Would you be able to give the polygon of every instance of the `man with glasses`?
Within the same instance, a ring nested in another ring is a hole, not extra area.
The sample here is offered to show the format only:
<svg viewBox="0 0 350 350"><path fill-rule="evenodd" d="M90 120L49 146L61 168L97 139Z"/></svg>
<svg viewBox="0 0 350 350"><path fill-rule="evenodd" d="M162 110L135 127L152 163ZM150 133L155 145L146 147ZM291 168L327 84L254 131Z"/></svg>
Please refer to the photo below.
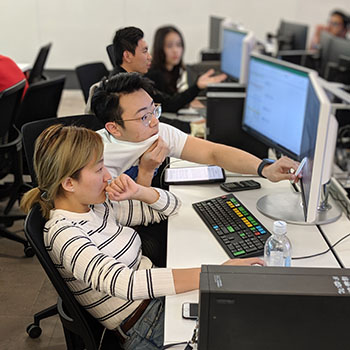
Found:
<svg viewBox="0 0 350 350"><path fill-rule="evenodd" d="M167 156L205 164L216 164L230 171L253 174L258 173L272 181L279 181L283 179L294 179L294 175L289 172L290 168L297 169L297 163L287 158L282 158L273 164L263 161L248 153L235 148L217 144L188 135L176 128L164 123L160 123L161 106L156 104L148 92L152 89L150 80L137 73L120 73L103 82L96 90L92 98L91 106L94 113L106 127L98 131L104 141L104 164L114 178L125 172L140 184L150 186L154 175ZM166 220L159 224L145 227L138 227L138 231L142 240L144 254L148 256L158 267L165 266L166 256Z"/></svg>
<svg viewBox="0 0 350 350"><path fill-rule="evenodd" d="M92 109L95 114L106 127L98 132L103 138L105 144L104 157L105 165L113 177L126 173L142 185L150 186L155 171L167 156L178 158L202 164L212 164L220 166L230 171L251 174L259 174L274 182L286 179L294 180L294 176L288 171L292 168L297 169L297 163L285 157L272 164L264 163L258 158L244 151L231 147L211 142L190 136L171 126L158 121L161 111L161 106L156 104L148 92L152 88L149 80L136 73L120 73L106 81L96 90L92 98ZM148 156L152 153L152 158Z"/></svg>
<svg viewBox="0 0 350 350"><path fill-rule="evenodd" d="M321 33L322 31L326 31L333 35L338 37L345 38L347 34L349 25L349 16L342 11L338 10L334 10L330 15L327 27L326 25L321 25L317 26L314 36L311 42L311 49L318 49L320 41Z"/></svg>

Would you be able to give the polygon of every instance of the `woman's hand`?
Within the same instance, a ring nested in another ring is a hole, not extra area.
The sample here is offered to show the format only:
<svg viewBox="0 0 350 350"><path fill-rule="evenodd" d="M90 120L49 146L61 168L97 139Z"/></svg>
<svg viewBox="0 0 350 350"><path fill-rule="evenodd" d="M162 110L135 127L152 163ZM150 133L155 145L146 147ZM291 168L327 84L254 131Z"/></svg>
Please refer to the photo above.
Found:
<svg viewBox="0 0 350 350"><path fill-rule="evenodd" d="M106 188L106 192L107 192L110 199L116 201L121 201L131 199L137 199L138 192L140 191L140 185L136 184L129 176L125 174L121 174L120 176L112 180Z"/></svg>
<svg viewBox="0 0 350 350"><path fill-rule="evenodd" d="M159 193L151 187L145 187L134 182L129 176L125 174L121 174L120 176L112 180L108 186L106 187L106 191L110 199L115 201L132 200L137 200L142 201L148 204L151 204L157 201L159 197Z"/></svg>

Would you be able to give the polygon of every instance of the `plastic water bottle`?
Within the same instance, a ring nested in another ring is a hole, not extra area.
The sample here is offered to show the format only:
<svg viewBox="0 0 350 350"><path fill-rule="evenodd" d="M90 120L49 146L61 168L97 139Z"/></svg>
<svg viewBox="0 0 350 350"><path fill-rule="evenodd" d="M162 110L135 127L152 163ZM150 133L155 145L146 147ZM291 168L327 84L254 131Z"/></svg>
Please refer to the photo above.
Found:
<svg viewBox="0 0 350 350"><path fill-rule="evenodd" d="M273 233L271 237L269 237L265 244L264 251L264 259L267 266L291 266L291 245L290 240L286 237L287 229L287 224L283 221L275 221L273 227Z"/></svg>

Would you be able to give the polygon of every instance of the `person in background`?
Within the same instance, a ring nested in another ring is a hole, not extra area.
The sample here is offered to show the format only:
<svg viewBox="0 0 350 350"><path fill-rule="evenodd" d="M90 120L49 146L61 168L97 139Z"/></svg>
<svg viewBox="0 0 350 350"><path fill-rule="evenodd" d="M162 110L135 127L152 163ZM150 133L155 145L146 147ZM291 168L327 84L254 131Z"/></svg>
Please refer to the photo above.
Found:
<svg viewBox="0 0 350 350"><path fill-rule="evenodd" d="M117 66L114 69L111 75L114 75L123 72L135 72L143 74L147 74L151 66L152 58L148 51L148 46L146 42L143 38L144 34L141 29L133 27L126 27L117 31L113 40L114 47ZM215 70L210 70L199 77L196 84L183 91L178 93L174 92L170 94L159 89L156 83L152 96L156 103L161 103L164 112L176 112L194 99L198 94L200 90L207 88L208 85L212 83L217 83L225 79L227 75L223 74L213 76Z"/></svg>
<svg viewBox="0 0 350 350"><path fill-rule="evenodd" d="M145 75L151 67L152 57L148 50L148 45L144 38L144 34L141 29L134 27L126 27L116 31L113 42L116 65L111 73L110 77L120 73L135 72ZM198 94L201 89L205 89L209 84L221 82L227 77L224 73L213 77L214 71L210 70L198 78L196 84L190 87L183 92L170 95L161 91L155 87L149 92L156 103L162 103L163 112L175 113L193 100ZM174 126L187 133L191 132L190 124L176 119L171 119L162 117L162 121ZM101 84L96 82L90 89L89 96L85 110L86 114L91 112L91 98L96 88Z"/></svg>
<svg viewBox="0 0 350 350"><path fill-rule="evenodd" d="M172 193L155 188L138 185L125 174L113 180L103 162L103 143L101 137L91 130L72 126L54 125L43 131L35 144L34 165L39 185L26 193L22 199L21 206L27 213L36 203L40 205L43 215L47 220L43 233L44 243L50 257L77 300L86 310L105 327L113 332L123 348L129 350L144 349L142 350L162 349L164 336L164 296L187 292L199 288L200 268L173 269L169 268L155 268L150 260L142 254L142 246L137 231L127 226L141 223L146 224L178 213L181 201ZM247 259L231 259L225 262L226 265L265 265L259 257Z"/></svg>
<svg viewBox="0 0 350 350"><path fill-rule="evenodd" d="M184 48L184 42L183 37L179 30L172 26L165 26L158 29L155 34L153 43L151 67L146 75L150 79L155 82L155 86L162 91L169 94L174 94L183 91L188 87L185 67L183 62Z"/></svg>
<svg viewBox="0 0 350 350"><path fill-rule="evenodd" d="M26 82L23 95L23 97L28 87L28 83L24 74L22 71L12 59L6 56L0 55L0 92L1 92L15 85L23 80L27 81Z"/></svg>
<svg viewBox="0 0 350 350"><path fill-rule="evenodd" d="M319 25L317 26L313 37L311 43L311 49L316 49L319 47L321 32L326 31L333 35L338 37L345 38L348 32L349 22L349 16L342 11L338 10L334 10L330 15L328 25Z"/></svg>
<svg viewBox="0 0 350 350"><path fill-rule="evenodd" d="M184 50L185 46L183 37L179 30L173 26L165 26L160 28L156 31L153 43L151 67L146 75L149 78L154 82L157 89L170 95L187 90L188 89L187 74L183 60ZM191 106L196 107L205 107L198 100L194 99L191 103Z"/></svg>

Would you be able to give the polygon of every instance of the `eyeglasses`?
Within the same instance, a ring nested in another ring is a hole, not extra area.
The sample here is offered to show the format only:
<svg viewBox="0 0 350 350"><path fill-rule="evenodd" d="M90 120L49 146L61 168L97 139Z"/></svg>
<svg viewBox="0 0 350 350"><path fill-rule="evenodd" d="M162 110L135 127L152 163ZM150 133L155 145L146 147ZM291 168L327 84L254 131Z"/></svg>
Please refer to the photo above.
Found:
<svg viewBox="0 0 350 350"><path fill-rule="evenodd" d="M329 21L329 25L334 27L338 27L343 25L341 22Z"/></svg>
<svg viewBox="0 0 350 350"><path fill-rule="evenodd" d="M155 104L155 107L153 111L151 112L146 113L146 114L139 118L138 118L123 120L124 122L137 120L141 120L144 126L148 127L151 121L153 116L157 119L159 119L160 116L162 111L161 106L161 104Z"/></svg>

